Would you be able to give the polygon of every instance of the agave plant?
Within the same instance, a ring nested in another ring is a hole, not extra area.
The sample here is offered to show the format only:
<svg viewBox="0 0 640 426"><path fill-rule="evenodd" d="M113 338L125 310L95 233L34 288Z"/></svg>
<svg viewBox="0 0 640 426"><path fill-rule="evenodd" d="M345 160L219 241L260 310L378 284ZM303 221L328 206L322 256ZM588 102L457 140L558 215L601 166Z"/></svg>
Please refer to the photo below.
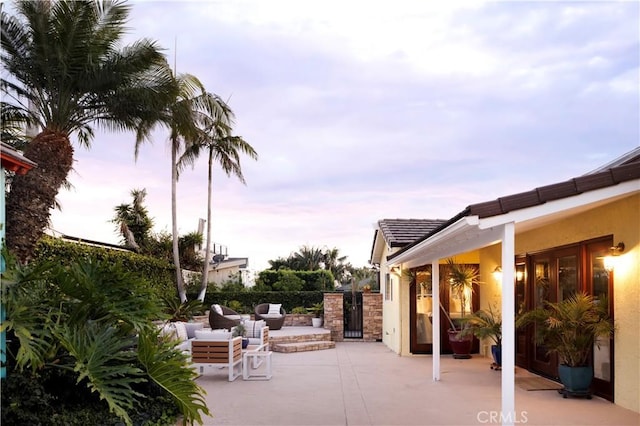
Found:
<svg viewBox="0 0 640 426"><path fill-rule="evenodd" d="M7 352L7 370L31 371L36 374L46 369L58 369L75 378L78 393L94 393L127 425L132 424L130 415L144 397L136 389L138 383L155 382L174 400L187 422L200 421L202 414L209 414L203 395L205 391L194 382L195 372L189 368L185 355L175 348L175 343L162 343L158 336L159 330L151 321L162 316L161 309L145 281L118 266L91 260L76 261L69 267L34 261L24 267L9 257L7 272L2 274L2 303L6 309L6 318L0 328L13 336Z"/></svg>

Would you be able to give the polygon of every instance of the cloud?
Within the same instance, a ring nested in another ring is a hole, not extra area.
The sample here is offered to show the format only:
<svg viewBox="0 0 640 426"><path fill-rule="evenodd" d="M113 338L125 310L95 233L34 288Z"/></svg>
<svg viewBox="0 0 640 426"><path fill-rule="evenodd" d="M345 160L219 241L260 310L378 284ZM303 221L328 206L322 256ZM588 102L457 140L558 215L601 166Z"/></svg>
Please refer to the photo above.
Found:
<svg viewBox="0 0 640 426"><path fill-rule="evenodd" d="M445 2L230 1L132 2L130 41L145 36L159 41L179 72L193 73L211 90L228 100L236 115L236 130L258 151L259 161L241 159L247 186L217 171L214 176L213 239L228 247L230 256L249 257L252 268L267 268L267 260L286 255L304 245L336 247L356 265L365 265L371 250L374 223L380 218L450 218L470 204L579 176L639 145L639 3L635 2ZM118 240L109 221L115 205L130 201L129 190L146 187L148 207L158 229L170 229L170 171L166 132L159 129L133 162L133 135L99 134L91 151L76 151L78 175L70 177L76 192L59 194L65 212L54 215L53 227L84 238ZM180 233L196 230L198 219L206 216L206 162L201 158L193 169L184 170L178 188Z"/></svg>

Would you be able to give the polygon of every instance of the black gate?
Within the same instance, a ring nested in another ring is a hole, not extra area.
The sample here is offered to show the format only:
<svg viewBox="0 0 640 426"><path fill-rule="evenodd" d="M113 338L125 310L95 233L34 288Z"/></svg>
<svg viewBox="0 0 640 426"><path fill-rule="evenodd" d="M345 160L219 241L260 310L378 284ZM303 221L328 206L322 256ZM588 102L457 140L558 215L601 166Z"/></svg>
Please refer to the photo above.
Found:
<svg viewBox="0 0 640 426"><path fill-rule="evenodd" d="M363 319L362 292L345 292L343 300L344 308L344 338L363 338Z"/></svg>

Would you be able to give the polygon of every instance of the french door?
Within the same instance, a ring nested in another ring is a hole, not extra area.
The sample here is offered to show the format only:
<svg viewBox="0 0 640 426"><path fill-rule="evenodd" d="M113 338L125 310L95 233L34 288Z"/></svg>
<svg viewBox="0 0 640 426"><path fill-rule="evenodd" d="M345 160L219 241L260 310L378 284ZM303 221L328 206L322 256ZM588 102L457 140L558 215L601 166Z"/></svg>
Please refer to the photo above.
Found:
<svg viewBox="0 0 640 426"><path fill-rule="evenodd" d="M558 302L564 300L577 292L585 292L606 304L613 319L613 288L612 283L613 275L604 268L604 256L608 254L612 243L611 236L566 247L552 249L516 258L516 275L514 288L517 314L521 306L528 310L545 306L546 302ZM555 354L550 354L545 346L536 342L536 326L516 331L516 361L517 365L550 378L557 378L559 361ZM594 346L593 357L594 374L593 389L597 395L613 401L613 338L599 340Z"/></svg>

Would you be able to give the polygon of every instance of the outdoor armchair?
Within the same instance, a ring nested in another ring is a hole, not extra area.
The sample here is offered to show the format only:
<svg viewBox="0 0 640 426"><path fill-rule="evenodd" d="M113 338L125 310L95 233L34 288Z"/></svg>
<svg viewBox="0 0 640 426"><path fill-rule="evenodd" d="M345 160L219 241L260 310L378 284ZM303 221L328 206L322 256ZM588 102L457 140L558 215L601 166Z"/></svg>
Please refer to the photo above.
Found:
<svg viewBox="0 0 640 426"><path fill-rule="evenodd" d="M284 324L286 313L282 305L276 304L263 303L256 306L254 311L256 320L261 320L261 319L265 321L270 330L277 330L281 329Z"/></svg>
<svg viewBox="0 0 640 426"><path fill-rule="evenodd" d="M241 315L230 308L215 304L211 306L209 316L209 323L212 330L219 329L230 329L241 323Z"/></svg>

